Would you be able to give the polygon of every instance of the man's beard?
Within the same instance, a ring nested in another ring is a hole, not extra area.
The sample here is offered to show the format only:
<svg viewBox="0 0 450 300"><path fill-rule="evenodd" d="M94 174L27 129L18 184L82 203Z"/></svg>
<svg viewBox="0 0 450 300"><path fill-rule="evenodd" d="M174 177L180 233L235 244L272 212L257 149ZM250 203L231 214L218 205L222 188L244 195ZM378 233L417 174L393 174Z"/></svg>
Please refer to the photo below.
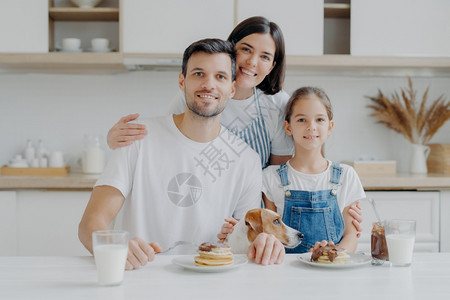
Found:
<svg viewBox="0 0 450 300"><path fill-rule="evenodd" d="M197 116L205 118L211 118L216 116L220 114L225 109L225 105L222 106L218 105L214 111L210 112L209 112L207 108L203 108L198 105L195 101L190 102L186 101L187 106L189 110L196 114ZM185 94L185 99L187 99L186 96Z"/></svg>

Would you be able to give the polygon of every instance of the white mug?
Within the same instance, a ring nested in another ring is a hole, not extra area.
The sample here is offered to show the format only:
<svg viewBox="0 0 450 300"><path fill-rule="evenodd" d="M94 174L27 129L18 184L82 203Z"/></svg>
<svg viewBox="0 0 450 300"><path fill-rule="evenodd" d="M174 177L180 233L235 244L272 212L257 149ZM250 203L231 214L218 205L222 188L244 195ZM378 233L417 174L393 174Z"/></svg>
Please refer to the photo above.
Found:
<svg viewBox="0 0 450 300"><path fill-rule="evenodd" d="M49 160L49 167L55 168L59 168L64 167L64 163L63 154L61 151L57 151L50 153Z"/></svg>
<svg viewBox="0 0 450 300"><path fill-rule="evenodd" d="M31 163L31 167L34 168L39 168L39 158L34 158Z"/></svg>
<svg viewBox="0 0 450 300"><path fill-rule="evenodd" d="M65 50L76 50L80 49L81 44L81 40L77 38L64 38L62 41L62 48Z"/></svg>
<svg viewBox="0 0 450 300"><path fill-rule="evenodd" d="M39 160L39 167L42 168L46 168L48 167L48 163L47 158L43 157L42 156Z"/></svg>
<svg viewBox="0 0 450 300"><path fill-rule="evenodd" d="M105 38L95 38L91 40L91 43L93 50L107 50L109 46L109 40Z"/></svg>

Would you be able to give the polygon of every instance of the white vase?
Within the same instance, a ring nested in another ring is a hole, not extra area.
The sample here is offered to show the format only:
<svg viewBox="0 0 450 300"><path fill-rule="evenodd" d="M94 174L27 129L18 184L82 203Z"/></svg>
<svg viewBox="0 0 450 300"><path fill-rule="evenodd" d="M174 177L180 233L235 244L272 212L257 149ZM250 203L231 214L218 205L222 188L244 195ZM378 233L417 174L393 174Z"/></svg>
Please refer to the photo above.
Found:
<svg viewBox="0 0 450 300"><path fill-rule="evenodd" d="M410 163L410 173L413 174L427 174L427 158L430 152L430 147L425 145L419 144L412 144L412 148Z"/></svg>

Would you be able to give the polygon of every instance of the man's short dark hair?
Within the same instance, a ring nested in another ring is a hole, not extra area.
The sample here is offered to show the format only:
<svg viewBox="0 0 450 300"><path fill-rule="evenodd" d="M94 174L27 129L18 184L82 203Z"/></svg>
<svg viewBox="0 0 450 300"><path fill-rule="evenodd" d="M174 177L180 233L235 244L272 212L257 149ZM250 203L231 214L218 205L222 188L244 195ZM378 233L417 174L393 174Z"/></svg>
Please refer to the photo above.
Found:
<svg viewBox="0 0 450 300"><path fill-rule="evenodd" d="M232 81L234 81L236 76L236 56L234 47L232 43L219 39L203 39L193 43L185 50L183 56L182 69L182 73L186 78L187 69L186 71L188 61L191 56L195 53L200 52L211 54L217 54L221 53L228 54L231 60Z"/></svg>

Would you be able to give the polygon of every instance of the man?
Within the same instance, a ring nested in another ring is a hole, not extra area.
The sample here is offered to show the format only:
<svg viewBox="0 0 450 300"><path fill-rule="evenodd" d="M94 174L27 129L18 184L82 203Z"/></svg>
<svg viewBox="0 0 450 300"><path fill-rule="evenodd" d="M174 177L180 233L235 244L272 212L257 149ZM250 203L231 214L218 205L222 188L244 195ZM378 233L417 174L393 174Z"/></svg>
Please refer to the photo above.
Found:
<svg viewBox="0 0 450 300"><path fill-rule="evenodd" d="M79 227L79 239L92 254L92 231L107 229L124 205L124 227L133 237L130 241L126 269L134 269L151 261L156 253L171 246L176 240L187 240L197 244L207 241L214 241L225 218L231 215L238 219L244 217L247 210L260 206L261 184L261 168L258 155L245 143L220 125L220 115L229 99L234 95L235 55L233 47L230 43L216 39L206 39L194 43L186 49L183 58L182 72L179 76L179 87L186 95L186 110L184 114L142 120L150 130L145 138L127 147L117 149L113 152L104 172L95 186ZM261 234L249 249L249 258L263 264L280 263L284 257L284 247L272 236ZM158 241L148 245L148 241Z"/></svg>

